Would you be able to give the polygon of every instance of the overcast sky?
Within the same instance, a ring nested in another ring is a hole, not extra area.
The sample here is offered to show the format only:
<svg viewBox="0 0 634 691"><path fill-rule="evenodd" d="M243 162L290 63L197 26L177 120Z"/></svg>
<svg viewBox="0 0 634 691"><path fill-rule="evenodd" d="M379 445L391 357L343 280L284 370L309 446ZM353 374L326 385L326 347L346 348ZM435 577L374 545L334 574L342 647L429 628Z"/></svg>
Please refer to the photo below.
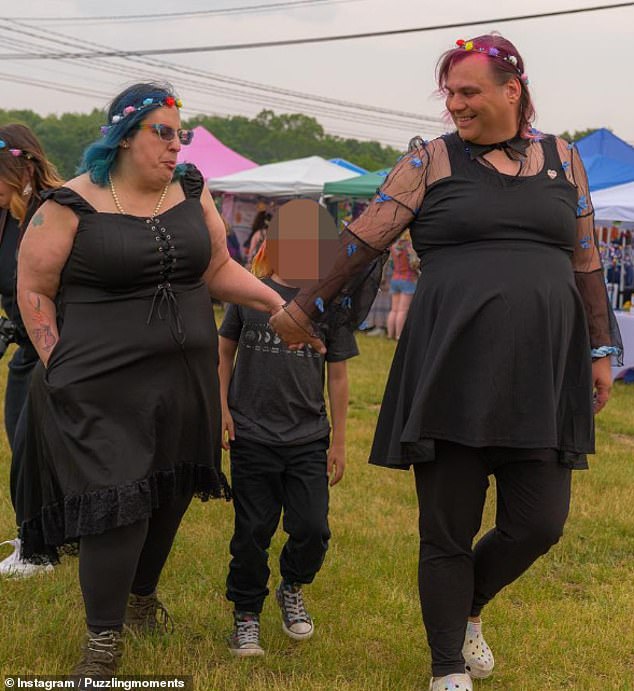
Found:
<svg viewBox="0 0 634 691"><path fill-rule="evenodd" d="M428 138L445 129L428 121L403 121L402 116L379 114L271 92L258 87L271 87L439 119L444 104L434 94L434 69L438 56L458 39L496 30L513 41L523 55L538 114L537 127L550 133L604 126L634 144L634 90L631 85L632 46L634 39L634 7L560 17L495 23L422 33L309 45L178 55L156 56L139 61L116 59L71 61L0 59L1 108L29 108L41 113L84 112L103 107L124 85L151 77L170 80L184 100L183 117L200 112L252 116L265 107L281 112L304 112L317 118L328 132L363 139L374 139L403 148L412 135L421 134ZM167 0L32 0L21 2L0 0L0 53L88 49L88 42L119 49L220 45L420 27L608 4L609 0L535 0L531 2L474 0L322 0L319 6L308 0ZM232 9L292 1L301 4L266 11L137 22L41 22L39 17L83 17Z"/></svg>

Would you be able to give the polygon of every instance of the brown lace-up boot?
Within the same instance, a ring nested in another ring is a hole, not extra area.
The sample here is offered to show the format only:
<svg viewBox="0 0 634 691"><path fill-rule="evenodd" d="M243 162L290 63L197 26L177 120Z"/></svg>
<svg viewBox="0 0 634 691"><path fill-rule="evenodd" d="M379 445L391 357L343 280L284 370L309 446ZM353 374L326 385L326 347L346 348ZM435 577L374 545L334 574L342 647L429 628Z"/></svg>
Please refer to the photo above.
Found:
<svg viewBox="0 0 634 691"><path fill-rule="evenodd" d="M171 633L174 627L173 622L166 609L158 598L156 592L146 596L131 594L129 597L126 611L125 624L128 629L136 634L153 633L158 631L162 632Z"/></svg>
<svg viewBox="0 0 634 691"><path fill-rule="evenodd" d="M120 632L112 630L96 633L89 630L86 635L86 639L82 651L83 657L73 671L72 675L78 677L112 677L115 673L122 655L122 640ZM78 688L84 688L81 684Z"/></svg>

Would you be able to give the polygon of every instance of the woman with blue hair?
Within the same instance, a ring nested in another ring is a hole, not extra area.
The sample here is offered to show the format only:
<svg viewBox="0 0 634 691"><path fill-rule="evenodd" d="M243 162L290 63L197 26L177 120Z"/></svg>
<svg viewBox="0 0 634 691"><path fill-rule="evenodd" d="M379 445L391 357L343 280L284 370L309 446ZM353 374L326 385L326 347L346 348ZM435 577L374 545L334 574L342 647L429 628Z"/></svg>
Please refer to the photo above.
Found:
<svg viewBox="0 0 634 691"><path fill-rule="evenodd" d="M111 675L120 659L122 624L142 633L170 623L156 593L156 587L182 517L193 496L229 498L229 488L220 467L220 412L217 373L217 338L210 297L275 312L283 299L228 257L223 224L198 169L177 165L177 155L193 134L180 128L180 102L169 85L147 84L131 86L113 100L100 140L86 149L79 176L52 192L31 222L22 242L18 272L18 298L24 322L42 363L34 377L28 413L30 427L25 457L25 481L22 531L25 556L44 555L54 559L62 546L79 541L79 575L86 611L87 641L77 675Z"/></svg>

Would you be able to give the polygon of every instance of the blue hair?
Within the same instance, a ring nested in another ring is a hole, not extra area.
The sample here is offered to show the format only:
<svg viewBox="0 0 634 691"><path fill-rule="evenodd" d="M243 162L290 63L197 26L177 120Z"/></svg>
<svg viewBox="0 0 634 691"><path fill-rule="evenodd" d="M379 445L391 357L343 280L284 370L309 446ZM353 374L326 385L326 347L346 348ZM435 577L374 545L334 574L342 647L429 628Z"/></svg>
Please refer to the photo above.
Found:
<svg viewBox="0 0 634 691"><path fill-rule="evenodd" d="M100 186L105 186L108 181L108 176L119 152L119 144L123 139L131 137L136 130L136 126L147 117L148 113L161 107L160 102L169 97L176 98L172 86L167 83L163 84L151 83L137 83L127 88L113 99L107 111L107 119L108 129L105 135L91 144L85 149L78 170L78 174L88 172L92 182ZM138 108L147 99L154 99L154 103L123 117L116 123L112 123L113 115L121 115L126 107L131 106ZM174 179L181 177L184 171L184 166L178 165L174 173Z"/></svg>

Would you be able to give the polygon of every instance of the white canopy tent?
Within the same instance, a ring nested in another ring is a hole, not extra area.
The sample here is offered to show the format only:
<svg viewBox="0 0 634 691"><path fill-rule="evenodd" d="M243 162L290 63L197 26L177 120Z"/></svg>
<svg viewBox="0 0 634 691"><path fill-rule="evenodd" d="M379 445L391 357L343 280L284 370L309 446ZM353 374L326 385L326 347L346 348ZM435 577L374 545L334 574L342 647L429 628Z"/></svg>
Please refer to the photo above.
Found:
<svg viewBox="0 0 634 691"><path fill-rule="evenodd" d="M624 184L596 191L592 193L591 197L595 212L595 222L599 225L611 225L616 222L626 227L634 227L634 182L630 182Z"/></svg>
<svg viewBox="0 0 634 691"><path fill-rule="evenodd" d="M297 196L319 198L326 182L338 181L352 177L349 169L330 162L318 156L297 159L260 166L252 169L221 177L208 179L207 183L210 190L240 195L259 195L267 197L292 197Z"/></svg>

